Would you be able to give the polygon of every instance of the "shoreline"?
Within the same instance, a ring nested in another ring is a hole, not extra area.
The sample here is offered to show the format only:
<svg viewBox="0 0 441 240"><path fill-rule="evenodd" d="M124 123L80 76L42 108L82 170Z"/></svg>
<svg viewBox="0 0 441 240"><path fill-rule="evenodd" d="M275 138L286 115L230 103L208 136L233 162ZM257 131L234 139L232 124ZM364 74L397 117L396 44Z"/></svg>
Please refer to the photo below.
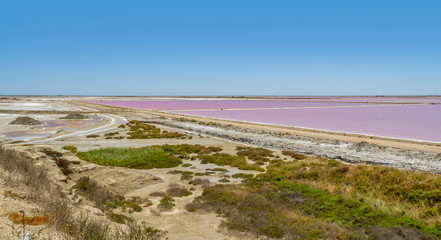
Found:
<svg viewBox="0 0 441 240"><path fill-rule="evenodd" d="M310 129L287 126L276 125L272 125L260 123L243 122L235 120L228 120L197 116L184 115L182 114L165 112L156 110L141 109L107 105L74 100L73 102L79 105L94 106L92 107L110 110L110 109L125 112L133 112L146 113L162 117L168 117L176 119L184 118L196 121L207 122L212 122L226 125L230 125L247 128L258 130L264 130L290 134L321 139L334 140L342 141L352 143L358 143L363 141L381 146L397 148L408 150L420 151L425 152L441 153L441 143L422 141L409 140L397 138L390 138L375 136L367 136L359 134L344 133L328 131Z"/></svg>

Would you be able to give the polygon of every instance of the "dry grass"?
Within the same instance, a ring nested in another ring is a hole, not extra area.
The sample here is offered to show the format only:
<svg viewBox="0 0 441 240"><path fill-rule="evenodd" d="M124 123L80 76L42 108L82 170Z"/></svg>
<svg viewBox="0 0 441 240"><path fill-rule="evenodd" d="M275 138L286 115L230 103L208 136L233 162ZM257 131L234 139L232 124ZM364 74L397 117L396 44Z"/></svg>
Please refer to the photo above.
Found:
<svg viewBox="0 0 441 240"><path fill-rule="evenodd" d="M17 212L11 212L6 214L11 222L15 224L35 225L41 225L45 224L49 222L49 216L47 215L41 215L29 216L25 216Z"/></svg>
<svg viewBox="0 0 441 240"><path fill-rule="evenodd" d="M17 196L18 198L18 195L12 191L10 190L4 190L4 195L5 197L9 197L15 199Z"/></svg>
<svg viewBox="0 0 441 240"><path fill-rule="evenodd" d="M36 166L33 161L33 160L15 151L10 149L6 149L4 146L0 145L0 167L5 169L6 173L4 177L7 185L13 187L21 185L27 186L31 190L28 197L38 200L44 199L50 196L58 197L62 196L61 192L57 189L47 177L46 169L41 166Z"/></svg>
<svg viewBox="0 0 441 240"><path fill-rule="evenodd" d="M0 167L4 169L7 173L4 177L8 185L13 186L25 186L30 190L31 196L28 200L32 200L41 205L43 210L41 214L34 216L25 216L15 213L11 213L7 216L15 223L27 225L48 224L55 227L60 239L65 240L83 239L94 240L144 240L159 239L164 237L165 233L134 221L129 221L124 227L112 228L109 223L83 215L78 216L67 201L64 199L63 195L55 185L47 178L46 169L42 166L36 166L31 159L15 151L0 145Z"/></svg>

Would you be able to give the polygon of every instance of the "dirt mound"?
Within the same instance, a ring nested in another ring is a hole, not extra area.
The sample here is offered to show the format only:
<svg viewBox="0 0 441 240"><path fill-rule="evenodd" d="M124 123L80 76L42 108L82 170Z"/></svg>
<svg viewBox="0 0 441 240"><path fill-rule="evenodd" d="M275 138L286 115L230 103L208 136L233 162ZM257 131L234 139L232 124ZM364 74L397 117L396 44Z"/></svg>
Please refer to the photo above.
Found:
<svg viewBox="0 0 441 240"><path fill-rule="evenodd" d="M44 123L42 122L30 117L18 117L13 121L9 124L26 125L39 125Z"/></svg>
<svg viewBox="0 0 441 240"><path fill-rule="evenodd" d="M59 118L62 119L88 119L90 118L86 115L79 113L69 113L67 116Z"/></svg>

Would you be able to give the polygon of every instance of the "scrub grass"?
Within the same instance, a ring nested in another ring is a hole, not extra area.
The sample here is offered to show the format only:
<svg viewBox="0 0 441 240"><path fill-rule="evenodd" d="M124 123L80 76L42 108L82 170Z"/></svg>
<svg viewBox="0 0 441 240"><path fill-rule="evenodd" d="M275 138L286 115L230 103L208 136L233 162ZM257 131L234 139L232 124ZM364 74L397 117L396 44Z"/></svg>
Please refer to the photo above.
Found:
<svg viewBox="0 0 441 240"><path fill-rule="evenodd" d="M73 153L74 154L78 153L77 152L77 148L75 146L69 145L67 146L63 146L62 149L67 150Z"/></svg>
<svg viewBox="0 0 441 240"><path fill-rule="evenodd" d="M30 190L30 195L26 200L39 205L42 209L41 214L30 216L23 214L12 213L8 216L14 221L18 222L23 225L23 235L25 225L41 224L45 223L55 228L57 236L61 239L117 240L118 239L142 240L161 239L167 233L147 226L143 223L138 223L135 221L128 221L124 227L112 227L109 223L94 219L84 215L78 214L72 207L58 187L46 176L47 170L42 166L35 165L34 160L23 155L14 150L5 148L0 144L0 166L7 173L2 176L10 186L16 186L25 187ZM34 234L26 228L29 232L31 237L30 239L34 239Z"/></svg>
<svg viewBox="0 0 441 240"><path fill-rule="evenodd" d="M331 194L340 195L353 200L361 200L372 206L376 207L390 213L402 212L428 224L433 224L441 222L441 176L431 173L397 169L389 167L365 165L347 165L331 159L313 158L309 160L286 162L280 162L269 165L265 174L259 177L266 179L274 179L295 181L319 189L327 189Z"/></svg>
<svg viewBox="0 0 441 240"><path fill-rule="evenodd" d="M286 156L288 156L294 159L299 160L303 160L307 158L307 156L302 154L297 153L292 151L284 150L286 151L282 151L282 154Z"/></svg>
<svg viewBox="0 0 441 240"><path fill-rule="evenodd" d="M161 129L153 125L141 122L142 121L133 120L126 124L129 128L129 132L127 134L129 135L128 139L145 139L166 138L171 138L186 139L187 135L175 132L161 131Z"/></svg>
<svg viewBox="0 0 441 240"><path fill-rule="evenodd" d="M248 147L237 146L236 148L238 157L239 156L246 157L250 160L252 160L258 162L266 162L270 161L270 157L275 157L273 153L273 151L266 149L262 148L258 148Z"/></svg>
<svg viewBox="0 0 441 240"><path fill-rule="evenodd" d="M204 154L209 154L218 152L223 151L221 147L210 146L206 147L198 144L194 145L185 144L171 145L166 144L164 145L157 146L161 148L165 151L170 154L175 155L183 156L183 158L190 159L189 155L191 154L195 154L199 155Z"/></svg>
<svg viewBox="0 0 441 240"><path fill-rule="evenodd" d="M237 167L242 170L250 170L259 171L263 172L265 170L256 164L249 164L245 158L240 156L234 156L229 154L223 153L214 153L216 154L208 155L201 155L198 157L202 160L201 161L202 164L213 163L220 166L225 166L227 165L233 167Z"/></svg>
<svg viewBox="0 0 441 240"><path fill-rule="evenodd" d="M440 205L441 176L430 173L409 171L380 166L358 165L347 165L331 159L315 158L310 157L301 161L297 160L286 162L274 159L267 167L267 171L254 177L238 175L232 177L246 177L239 185L226 185L204 186L204 193L187 206L188 211L208 210L216 212L227 219L224 225L231 230L252 233L258 236L289 239L441 239Z"/></svg>
<svg viewBox="0 0 441 240"><path fill-rule="evenodd" d="M403 239L433 239L440 236L434 227L425 225L407 216L395 216L387 214L378 209L374 209L361 202L346 199L340 196L333 196L323 190L314 189L302 184L285 181L270 183L265 183L254 181L245 185L219 185L205 187L202 197L198 198L187 206L188 211L195 211L202 209L214 211L226 218L225 226L233 230L252 233L258 236L264 236L272 238L299 239L363 239L393 239L399 237L405 232L408 238Z"/></svg>
<svg viewBox="0 0 441 240"><path fill-rule="evenodd" d="M182 164L182 160L166 153L164 150L156 146L151 147L135 148L103 148L86 152L80 152L76 155L81 159L100 165L107 166L114 166L130 168L141 169L164 168L170 168L178 166Z"/></svg>
<svg viewBox="0 0 441 240"><path fill-rule="evenodd" d="M72 190L74 189L81 195L85 197L96 204L96 206L104 211L117 208L119 207L123 209L129 209L129 213L134 212L139 212L143 210L140 204L147 203L147 206L150 201L147 198L144 202L141 198L133 197L131 199L127 199L122 196L116 194L99 185L96 181L93 180L88 177L82 177L76 181L76 183L72 186Z"/></svg>
<svg viewBox="0 0 441 240"><path fill-rule="evenodd" d="M49 222L49 216L44 214L37 215L31 216L24 216L18 212L11 212L6 214L8 218L12 223L16 224L35 225L41 225L45 224Z"/></svg>

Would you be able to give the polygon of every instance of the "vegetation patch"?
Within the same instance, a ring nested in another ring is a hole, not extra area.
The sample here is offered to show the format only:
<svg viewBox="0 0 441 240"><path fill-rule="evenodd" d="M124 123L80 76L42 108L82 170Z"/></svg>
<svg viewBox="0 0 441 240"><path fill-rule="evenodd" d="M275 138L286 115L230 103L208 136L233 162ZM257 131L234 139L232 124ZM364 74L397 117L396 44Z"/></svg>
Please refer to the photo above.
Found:
<svg viewBox="0 0 441 240"><path fill-rule="evenodd" d="M174 201L176 201L170 196L166 195L161 199L159 204L158 207L162 210L167 211L172 209L175 205Z"/></svg>
<svg viewBox="0 0 441 240"><path fill-rule="evenodd" d="M175 138L186 139L187 135L175 132L161 131L161 129L153 125L144 123L140 121L134 120L133 120L126 124L129 128L128 137L130 139L142 139L163 138Z"/></svg>
<svg viewBox="0 0 441 240"><path fill-rule="evenodd" d="M49 222L49 216L47 215L41 215L29 216L25 216L24 212L21 213L17 212L11 212L6 214L8 218L12 223L16 224L35 225L41 225L45 224Z"/></svg>
<svg viewBox="0 0 441 240"><path fill-rule="evenodd" d="M172 186L166 191L169 196L174 197L184 197L188 196L192 194L192 192L191 192L185 188L180 186L175 186L177 185L173 186Z"/></svg>
<svg viewBox="0 0 441 240"><path fill-rule="evenodd" d="M85 197L96 204L99 208L103 210L115 208L129 209L129 212L141 212L143 207L139 206L145 202L139 198L133 197L130 199L126 199L122 196L115 194L114 193L99 185L94 181L88 177L83 177L78 179L72 189L75 189L81 195Z"/></svg>
<svg viewBox="0 0 441 240"><path fill-rule="evenodd" d="M129 223L127 222L133 221L133 219L122 214L121 214L112 213L108 215L109 220L110 220L117 223L124 224Z"/></svg>
<svg viewBox="0 0 441 240"><path fill-rule="evenodd" d="M86 138L97 138L101 136L97 134L89 134L91 135L87 135Z"/></svg>
<svg viewBox="0 0 441 240"><path fill-rule="evenodd" d="M199 178L195 179L189 182L190 184L197 185L208 185L210 184L210 180L208 179L204 179Z"/></svg>
<svg viewBox="0 0 441 240"><path fill-rule="evenodd" d="M238 174L233 174L232 177L234 178L238 178L249 179L254 177L254 174L236 173Z"/></svg>
<svg viewBox="0 0 441 240"><path fill-rule="evenodd" d="M201 163L205 164L209 163L213 163L220 166L225 166L227 165L233 167L237 167L242 170L250 170L259 171L263 172L265 170L256 164L248 164L246 159L244 157L240 156L234 156L229 154L223 153L214 153L216 154L208 155L202 155L198 157L201 159Z"/></svg>
<svg viewBox="0 0 441 240"><path fill-rule="evenodd" d="M184 156L184 158L189 158L190 153L191 154L209 154L222 151L222 147L216 147L212 146L206 147L198 144L194 145L184 144L173 145L165 145L157 146L160 147L166 152L170 154L175 155Z"/></svg>
<svg viewBox="0 0 441 240"><path fill-rule="evenodd" d="M166 153L161 147L151 146L152 147L134 148L104 148L96 150L92 150L87 152L80 152L76 155L81 159L100 165L109 166L114 166L139 169L164 168L169 168L178 166L182 164L182 160Z"/></svg>
<svg viewBox="0 0 441 240"><path fill-rule="evenodd" d="M202 196L198 198L187 206L187 210L192 211L203 209L215 211L227 219L226 226L237 231L248 232L273 238L300 239L364 239L367 235L369 239L375 233L372 228L385 229L393 234L392 238L399 236L399 232L392 229L399 228L403 229L419 239L430 239L429 235L438 236L433 227L428 227L407 216L393 216L372 208L362 202L349 200L339 196L333 196L323 190L314 189L304 185L286 181L262 182L255 179L244 185L226 185L206 186Z"/></svg>
<svg viewBox="0 0 441 240"><path fill-rule="evenodd" d="M236 148L238 157L239 156L246 157L251 160L262 163L270 161L270 157L275 157L273 153L273 151L266 149L262 148L258 148L248 147L237 146Z"/></svg>
<svg viewBox="0 0 441 240"><path fill-rule="evenodd" d="M347 198L357 200L361 199L371 206L376 206L387 212L403 212L410 215L415 218L428 224L431 223L441 222L441 213L440 209L441 193L441 177L435 174L424 172L418 172L407 170L401 170L389 167L364 165L350 165L341 163L335 160L329 159L315 158L307 161L280 162L268 165L266 173L261 175L260 178L265 179L274 179L294 181L306 184L315 188L322 189L330 189L330 193L342 195Z"/></svg>
<svg viewBox="0 0 441 240"><path fill-rule="evenodd" d="M12 192L14 191L8 190L4 190L4 195L5 197L9 197L14 199L19 196L17 195L19 194Z"/></svg>
<svg viewBox="0 0 441 240"><path fill-rule="evenodd" d="M228 170L223 168L213 168L211 169L205 169L208 170L218 172L228 172Z"/></svg>
<svg viewBox="0 0 441 240"><path fill-rule="evenodd" d="M67 150L73 153L74 154L78 153L77 152L77 148L75 146L69 145L67 146L63 146L62 149Z"/></svg>
<svg viewBox="0 0 441 240"><path fill-rule="evenodd" d="M286 156L288 156L294 159L299 160L303 160L307 158L307 156L302 154L297 153L292 151L288 151L286 151L288 150L282 151L282 154Z"/></svg>

